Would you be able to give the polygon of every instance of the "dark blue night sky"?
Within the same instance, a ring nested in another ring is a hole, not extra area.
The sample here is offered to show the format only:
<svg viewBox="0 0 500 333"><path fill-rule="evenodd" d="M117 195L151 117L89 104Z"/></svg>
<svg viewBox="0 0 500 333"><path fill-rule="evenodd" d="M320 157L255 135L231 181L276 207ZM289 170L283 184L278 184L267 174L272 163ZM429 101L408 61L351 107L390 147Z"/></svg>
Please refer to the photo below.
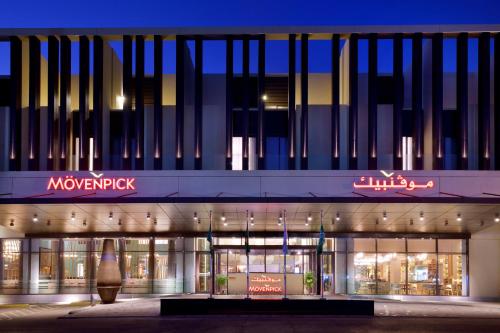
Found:
<svg viewBox="0 0 500 333"><path fill-rule="evenodd" d="M154 27L187 26L255 26L289 25L294 26L307 25L311 26L328 25L391 25L416 24L500 24L500 0L416 0L412 1L400 0L359 0L355 1L319 0L290 0L286 1L266 0L235 0L231 1L209 0L174 0L126 0L122 1L98 0L75 1L69 0L26 0L22 1L12 1L0 11L0 28L23 27ZM208 73L224 72L224 42L204 42L204 71ZM270 42L267 48L267 72L283 73L287 71L286 42ZM310 41L310 72L329 72L329 43L320 41ZM383 41L379 43L379 72L392 72L391 57L392 43ZM455 67L454 55L455 41L445 41L445 53L451 53L444 60L445 71L453 71ZM166 42L165 47L165 72L174 72L174 43ZM0 43L0 74L8 74L8 43ZM360 71L366 71L367 64L366 55L367 46L363 41L360 45ZM477 66L476 55L477 45L471 40L469 56L471 71ZM240 72L241 64L239 58L241 47L238 43L235 47L235 70ZM406 56L411 50L410 43L405 43L405 62L412 60ZM152 45L146 45L147 56L152 60ZM152 64L150 60L146 65L146 72L152 72ZM251 45L252 59L257 52L256 46ZM251 63L252 70L256 72L256 63ZM113 46L119 51L122 47L118 44Z"/></svg>

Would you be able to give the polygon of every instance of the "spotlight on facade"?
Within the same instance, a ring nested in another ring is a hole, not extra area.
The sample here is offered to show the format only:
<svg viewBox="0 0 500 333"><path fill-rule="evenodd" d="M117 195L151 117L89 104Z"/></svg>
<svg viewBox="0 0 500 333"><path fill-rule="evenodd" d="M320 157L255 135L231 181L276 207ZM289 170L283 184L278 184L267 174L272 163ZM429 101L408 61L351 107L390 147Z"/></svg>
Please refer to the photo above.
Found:
<svg viewBox="0 0 500 333"><path fill-rule="evenodd" d="M461 220L462 222L462 218L460 213L458 213L456 219L456 221L460 222Z"/></svg>
<svg viewBox="0 0 500 333"><path fill-rule="evenodd" d="M495 223L499 223L500 221L500 215L497 213L495 216L495 220L494 218Z"/></svg>
<svg viewBox="0 0 500 333"><path fill-rule="evenodd" d="M38 218L37 214L34 214L32 219L33 223L37 223L38 222Z"/></svg>
<svg viewBox="0 0 500 333"><path fill-rule="evenodd" d="M119 95L117 97L116 95L116 100L117 108L119 109L123 109L125 100L125 96Z"/></svg>
<svg viewBox="0 0 500 333"><path fill-rule="evenodd" d="M420 212L420 215L419 220L422 221L424 220L424 213L422 212Z"/></svg>
<svg viewBox="0 0 500 333"><path fill-rule="evenodd" d="M193 216L193 220L196 222L198 222L198 219L197 212L194 212Z"/></svg>

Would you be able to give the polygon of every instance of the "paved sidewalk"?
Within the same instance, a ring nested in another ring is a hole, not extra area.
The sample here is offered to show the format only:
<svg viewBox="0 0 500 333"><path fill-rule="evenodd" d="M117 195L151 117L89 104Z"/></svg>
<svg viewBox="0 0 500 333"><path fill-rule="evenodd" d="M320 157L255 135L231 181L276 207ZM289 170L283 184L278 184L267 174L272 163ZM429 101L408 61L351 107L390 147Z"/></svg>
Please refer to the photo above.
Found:
<svg viewBox="0 0 500 333"><path fill-rule="evenodd" d="M467 301L459 302L419 302L380 300L376 300L375 305L375 316L380 317L424 317L447 318L483 318L500 319L500 303L472 302ZM160 310L160 298L154 298L152 299L136 299L119 301L113 304L99 304L72 311L65 318L89 318L124 317L155 317L159 316Z"/></svg>

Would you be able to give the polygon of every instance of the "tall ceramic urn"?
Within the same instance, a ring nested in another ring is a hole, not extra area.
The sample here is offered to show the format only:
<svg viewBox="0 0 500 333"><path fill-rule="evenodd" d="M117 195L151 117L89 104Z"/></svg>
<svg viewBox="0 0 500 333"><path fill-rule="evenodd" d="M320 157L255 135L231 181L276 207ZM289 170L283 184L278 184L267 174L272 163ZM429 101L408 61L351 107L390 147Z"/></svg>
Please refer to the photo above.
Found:
<svg viewBox="0 0 500 333"><path fill-rule="evenodd" d="M97 289L102 302L105 304L113 303L115 301L117 294L121 287L121 276L119 266L116 257L114 242L112 239L104 239L100 263L97 272Z"/></svg>

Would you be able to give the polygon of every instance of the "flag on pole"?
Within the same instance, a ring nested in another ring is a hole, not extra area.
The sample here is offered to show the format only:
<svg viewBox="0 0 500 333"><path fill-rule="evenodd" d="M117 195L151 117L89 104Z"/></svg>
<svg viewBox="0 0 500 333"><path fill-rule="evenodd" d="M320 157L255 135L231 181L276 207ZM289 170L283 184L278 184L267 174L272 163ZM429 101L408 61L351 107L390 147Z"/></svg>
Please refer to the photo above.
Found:
<svg viewBox="0 0 500 333"><path fill-rule="evenodd" d="M285 256L288 252L288 237L286 225L286 221L284 221L284 225L283 240L283 253Z"/></svg>
<svg viewBox="0 0 500 333"><path fill-rule="evenodd" d="M211 252L213 249L213 241L212 234L211 223L210 221L208 233L206 239L209 243L209 248Z"/></svg>
<svg viewBox="0 0 500 333"><path fill-rule="evenodd" d="M317 253L318 255L323 253L323 247L325 240L325 235L323 225L321 222L319 237L319 240L317 246Z"/></svg>

